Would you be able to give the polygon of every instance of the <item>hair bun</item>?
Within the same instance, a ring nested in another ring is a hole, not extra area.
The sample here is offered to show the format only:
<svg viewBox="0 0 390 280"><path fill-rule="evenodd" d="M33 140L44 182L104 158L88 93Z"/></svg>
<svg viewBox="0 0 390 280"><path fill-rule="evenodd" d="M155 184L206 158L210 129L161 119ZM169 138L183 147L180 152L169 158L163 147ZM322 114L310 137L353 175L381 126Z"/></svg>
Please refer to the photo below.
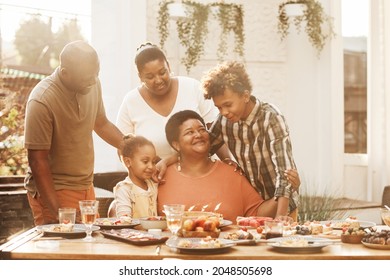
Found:
<svg viewBox="0 0 390 280"><path fill-rule="evenodd" d="M133 139L137 136L132 133L129 133L123 136L123 140Z"/></svg>

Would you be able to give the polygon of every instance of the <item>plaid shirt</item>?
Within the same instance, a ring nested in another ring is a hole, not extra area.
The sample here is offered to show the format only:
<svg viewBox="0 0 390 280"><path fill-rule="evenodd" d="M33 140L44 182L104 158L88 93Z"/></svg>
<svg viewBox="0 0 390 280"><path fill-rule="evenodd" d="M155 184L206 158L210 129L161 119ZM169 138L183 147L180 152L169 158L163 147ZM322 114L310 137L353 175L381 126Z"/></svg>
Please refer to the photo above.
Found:
<svg viewBox="0 0 390 280"><path fill-rule="evenodd" d="M285 169L297 169L292 154L292 148L287 125L283 116L278 109L270 104L261 102L252 95L251 100L256 103L255 107L245 121L239 121L235 123L230 122L220 114L210 129L212 147L211 152L214 153L225 143L245 173L252 186L256 188L263 198L267 200L273 197L277 198L282 196L290 198L289 207L290 212L297 208L298 202L298 192L291 193L291 186L284 174Z"/></svg>

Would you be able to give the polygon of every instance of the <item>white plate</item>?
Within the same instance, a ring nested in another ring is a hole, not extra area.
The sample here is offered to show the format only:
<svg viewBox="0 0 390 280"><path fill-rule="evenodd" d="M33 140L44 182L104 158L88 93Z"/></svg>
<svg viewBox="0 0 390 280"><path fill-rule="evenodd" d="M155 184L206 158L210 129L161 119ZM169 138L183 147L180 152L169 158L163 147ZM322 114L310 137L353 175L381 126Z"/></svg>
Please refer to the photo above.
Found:
<svg viewBox="0 0 390 280"><path fill-rule="evenodd" d="M185 253L214 253L223 251L226 249L236 245L237 244L233 241L225 239L218 238L218 240L221 244L221 247L200 247L200 243L203 238L180 238L174 239L170 238L166 243L167 246L171 248L178 249L179 249L180 252ZM192 247L184 247L179 244L184 241L189 241Z"/></svg>
<svg viewBox="0 0 390 280"><path fill-rule="evenodd" d="M383 230L390 230L390 227L386 225L376 225L375 228L377 232L379 232Z"/></svg>
<svg viewBox="0 0 390 280"><path fill-rule="evenodd" d="M220 224L219 228L220 228L232 225L234 223L232 221L228 220L222 220L222 222Z"/></svg>
<svg viewBox="0 0 390 280"><path fill-rule="evenodd" d="M68 237L76 237L80 235L82 236L85 235L86 230L85 225L81 224L75 224L72 232L63 232L53 231L54 226L55 227L60 225L58 224L49 224L45 225L39 226L36 228L40 231L44 232L45 235L55 236ZM92 231L96 231L100 229L100 227L98 226L92 226Z"/></svg>
<svg viewBox="0 0 390 280"><path fill-rule="evenodd" d="M319 223L326 225L330 223L334 230L335 229L341 229L343 228L333 226L336 225L338 223L343 223L347 221L343 220L332 220L330 221L322 221ZM362 221L358 220L359 224L360 222L360 227L365 228L373 227L376 226L376 223L367 221Z"/></svg>
<svg viewBox="0 0 390 280"><path fill-rule="evenodd" d="M120 220L117 218L97 218L96 221L95 226L99 226L102 229L117 229L128 228L132 228L140 224L139 220L134 219L130 224L114 224L114 222ZM100 224L100 222L105 221L103 220L107 220L112 224Z"/></svg>
<svg viewBox="0 0 390 280"><path fill-rule="evenodd" d="M285 237L275 238L267 240L267 242L271 246L278 251L286 253L313 253L318 252L323 248L329 245L333 244L332 240L326 238L322 238L309 236L297 236L295 237ZM308 246L287 246L283 244L284 241L289 240L296 240L297 239L299 240L303 239L308 241L310 243L306 245Z"/></svg>

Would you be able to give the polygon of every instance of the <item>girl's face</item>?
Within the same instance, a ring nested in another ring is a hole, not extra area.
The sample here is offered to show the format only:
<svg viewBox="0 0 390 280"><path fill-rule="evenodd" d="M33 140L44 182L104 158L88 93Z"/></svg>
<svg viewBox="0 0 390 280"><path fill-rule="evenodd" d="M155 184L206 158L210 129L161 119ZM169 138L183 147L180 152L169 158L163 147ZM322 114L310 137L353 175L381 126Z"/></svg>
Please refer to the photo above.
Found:
<svg viewBox="0 0 390 280"><path fill-rule="evenodd" d="M125 162L127 167L128 167L129 173L133 177L132 180L136 179L140 181L144 181L151 178L155 170L156 163L157 159L156 152L154 147L150 145L145 145L138 148L132 157L125 158Z"/></svg>
<svg viewBox="0 0 390 280"><path fill-rule="evenodd" d="M237 122L240 120L245 120L249 116L250 112L248 104L250 99L250 95L247 91L243 94L237 93L227 88L222 95L215 96L212 98L215 106L217 107L221 115L225 117L231 122Z"/></svg>
<svg viewBox="0 0 390 280"><path fill-rule="evenodd" d="M199 120L195 119L190 119L182 123L179 127L179 141L173 142L173 146L183 155L190 154L192 155L199 154L203 155L204 154L208 155L210 146L209 139L209 135L207 130Z"/></svg>
<svg viewBox="0 0 390 280"><path fill-rule="evenodd" d="M145 88L152 94L155 95L162 96L168 93L170 89L171 85L170 71L169 66L165 60L156 59L158 60L151 61L145 64L139 74L139 77L143 83Z"/></svg>

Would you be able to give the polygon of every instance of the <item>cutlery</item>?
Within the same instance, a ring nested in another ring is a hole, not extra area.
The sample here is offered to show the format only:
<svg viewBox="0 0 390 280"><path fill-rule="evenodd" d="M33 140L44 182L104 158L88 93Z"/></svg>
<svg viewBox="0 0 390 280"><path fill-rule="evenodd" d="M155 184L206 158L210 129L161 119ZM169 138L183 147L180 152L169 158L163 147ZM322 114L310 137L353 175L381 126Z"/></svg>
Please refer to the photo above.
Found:
<svg viewBox="0 0 390 280"><path fill-rule="evenodd" d="M156 246L155 253L156 255L160 255L161 247L161 245L157 245L159 246Z"/></svg>
<svg viewBox="0 0 390 280"><path fill-rule="evenodd" d="M386 209L390 211L390 207L386 205L384 205Z"/></svg>
<svg viewBox="0 0 390 280"><path fill-rule="evenodd" d="M31 240L34 242L38 241L51 240L62 240L65 238L61 237L37 237Z"/></svg>

